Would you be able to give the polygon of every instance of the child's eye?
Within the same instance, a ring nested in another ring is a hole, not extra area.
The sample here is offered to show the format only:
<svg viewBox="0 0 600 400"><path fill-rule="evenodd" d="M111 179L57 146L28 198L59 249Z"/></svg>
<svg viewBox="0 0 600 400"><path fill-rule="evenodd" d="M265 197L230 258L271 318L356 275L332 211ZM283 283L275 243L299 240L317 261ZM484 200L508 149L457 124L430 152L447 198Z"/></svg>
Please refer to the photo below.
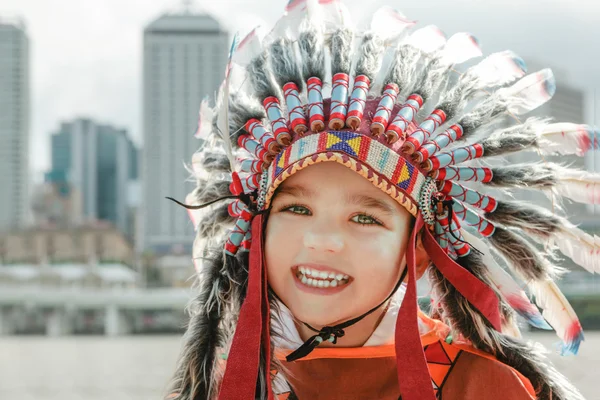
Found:
<svg viewBox="0 0 600 400"><path fill-rule="evenodd" d="M382 225L378 220L371 216L364 214L359 214L352 217L352 221L362 225Z"/></svg>
<svg viewBox="0 0 600 400"><path fill-rule="evenodd" d="M281 211L289 212L294 214L303 215L311 215L310 210L307 208L303 206L297 205L291 205L293 206L288 206L283 208Z"/></svg>

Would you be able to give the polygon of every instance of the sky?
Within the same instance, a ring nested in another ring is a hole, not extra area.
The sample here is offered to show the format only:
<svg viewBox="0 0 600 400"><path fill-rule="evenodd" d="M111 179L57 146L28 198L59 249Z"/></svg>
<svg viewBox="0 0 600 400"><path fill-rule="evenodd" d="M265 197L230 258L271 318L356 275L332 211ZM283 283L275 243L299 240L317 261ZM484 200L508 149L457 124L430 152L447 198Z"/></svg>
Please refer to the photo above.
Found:
<svg viewBox="0 0 600 400"><path fill-rule="evenodd" d="M142 144L141 120L142 36L144 27L163 13L183 8L181 0L1 0L0 16L19 16L24 19L31 45L31 165L34 172L41 172L49 168L50 150L50 134L57 129L62 121L80 117L89 117L127 129L137 144ZM569 85L585 89L588 97L587 123L600 125L600 40L595 40L600 26L600 3L595 0L403 0L345 0L357 22L384 4L399 10L422 26L435 23L448 35L462 31L472 32L478 39L485 54L507 49L513 50L531 64L552 67L557 77L557 86ZM214 15L229 32L245 34L258 24L269 28L282 13L286 0L194 0L194 9Z"/></svg>

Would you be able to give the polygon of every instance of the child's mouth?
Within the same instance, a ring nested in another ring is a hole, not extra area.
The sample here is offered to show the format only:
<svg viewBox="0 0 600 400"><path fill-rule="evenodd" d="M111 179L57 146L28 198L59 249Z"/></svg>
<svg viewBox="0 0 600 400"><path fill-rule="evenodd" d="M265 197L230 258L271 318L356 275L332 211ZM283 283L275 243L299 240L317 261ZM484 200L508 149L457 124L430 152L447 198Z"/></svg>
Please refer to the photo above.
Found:
<svg viewBox="0 0 600 400"><path fill-rule="evenodd" d="M293 268L293 272L298 282L302 285L310 288L327 289L340 288L347 285L351 280L351 276L337 272L318 269L305 266L298 266Z"/></svg>

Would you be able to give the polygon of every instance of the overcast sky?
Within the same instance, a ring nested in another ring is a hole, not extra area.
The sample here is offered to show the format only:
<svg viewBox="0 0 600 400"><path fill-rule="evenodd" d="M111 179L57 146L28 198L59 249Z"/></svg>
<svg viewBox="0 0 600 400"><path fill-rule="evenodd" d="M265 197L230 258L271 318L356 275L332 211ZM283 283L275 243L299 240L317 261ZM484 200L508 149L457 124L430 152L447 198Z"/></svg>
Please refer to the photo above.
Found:
<svg viewBox="0 0 600 400"><path fill-rule="evenodd" d="M31 44L32 90L31 128L33 157L32 164L35 171L42 171L49 166L49 136L59 125L60 121L80 116L87 116L128 129L136 143L141 144L141 73L142 33L144 26L163 13L180 7L179 0L0 0L0 15L20 16L24 18ZM420 25L436 24L449 35L458 31L470 31L479 39L485 54L506 49L514 50L528 62L553 67L559 79L557 85L567 84L585 88L589 94L590 104L595 97L597 104L587 115L588 123L599 125L600 110L600 3L596 0L390 0L347 0L346 3L355 17L366 14L362 7L374 9L382 5L389 5L400 10L410 18L418 20ZM269 26L278 18L287 0L226 0L210 1L196 0L196 8L214 15L230 31L246 32L258 24Z"/></svg>

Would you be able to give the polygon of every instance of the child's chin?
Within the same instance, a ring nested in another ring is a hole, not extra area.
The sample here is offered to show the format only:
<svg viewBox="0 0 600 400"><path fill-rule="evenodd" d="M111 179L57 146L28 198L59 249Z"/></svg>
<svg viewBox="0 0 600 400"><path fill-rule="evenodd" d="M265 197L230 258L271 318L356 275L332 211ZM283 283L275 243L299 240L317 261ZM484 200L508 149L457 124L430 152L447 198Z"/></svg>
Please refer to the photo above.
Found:
<svg viewBox="0 0 600 400"><path fill-rule="evenodd" d="M302 304L302 305L291 310L294 316L301 321L306 323L314 327L328 326L341 319L341 316L337 315L336 310L333 310L325 305L316 305Z"/></svg>

